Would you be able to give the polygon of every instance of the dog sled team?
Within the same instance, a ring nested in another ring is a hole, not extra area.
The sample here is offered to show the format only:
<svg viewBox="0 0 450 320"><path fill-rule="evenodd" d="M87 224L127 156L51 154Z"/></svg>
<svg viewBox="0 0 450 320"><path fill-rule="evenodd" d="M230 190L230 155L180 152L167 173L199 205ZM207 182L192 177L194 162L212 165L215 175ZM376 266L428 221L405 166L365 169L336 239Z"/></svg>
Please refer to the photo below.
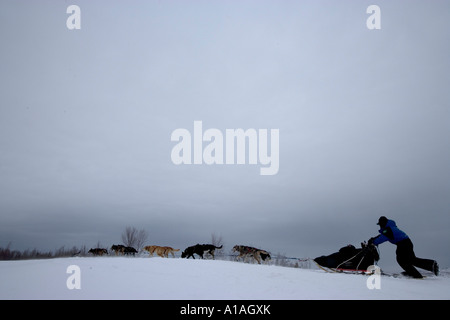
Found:
<svg viewBox="0 0 450 320"><path fill-rule="evenodd" d="M270 261L271 259L270 253L264 250L248 246L240 245L235 245L232 250L233 253L238 253L236 260L242 259L244 262L248 262L251 258L259 264L263 261ZM187 259L191 257L195 259L194 253L204 260L206 254L210 255L215 260L215 249L222 249L223 246L216 246L212 244L197 244L187 247L181 254L181 258L185 258ZM174 259L175 257L174 252L180 251L180 249L175 249L169 246L164 246L150 245L143 248L152 258L154 253L155 254L163 258L169 258L169 253ZM139 251L132 247L121 245L112 245L111 250L116 255L135 255ZM97 256L108 255L108 250L104 248L92 248L87 252Z"/></svg>
<svg viewBox="0 0 450 320"><path fill-rule="evenodd" d="M423 278L422 274L415 268L417 267L429 271L438 277L439 273L439 266L436 260L416 257L413 247L413 244L407 234L398 228L394 220L381 216L376 224L380 226L379 235L369 239L368 243L362 242L360 250L351 245L340 248L338 252L333 253L327 256L323 255L312 260L321 269L325 271L342 272L354 272L358 273L368 271L380 258L377 246L388 241L397 246L396 253L397 262L404 270L404 274L409 277L416 278ZM248 246L240 245L235 245L232 250L233 253L237 253L236 260L242 259L245 262L251 259L259 264L263 261L268 261L272 259L268 251ZM218 247L212 244L196 244L185 249L181 254L181 258L189 259L191 257L195 260L195 254L204 259L205 253L210 255L214 259L216 249L222 249L223 246ZM170 253L175 258L174 252L181 251L168 246L159 246L154 245L143 247L152 257L154 253L163 258L168 258ZM134 248L121 245L112 245L111 250L117 255L134 255L139 252ZM109 252L103 248L95 248L88 251L95 256L101 256Z"/></svg>

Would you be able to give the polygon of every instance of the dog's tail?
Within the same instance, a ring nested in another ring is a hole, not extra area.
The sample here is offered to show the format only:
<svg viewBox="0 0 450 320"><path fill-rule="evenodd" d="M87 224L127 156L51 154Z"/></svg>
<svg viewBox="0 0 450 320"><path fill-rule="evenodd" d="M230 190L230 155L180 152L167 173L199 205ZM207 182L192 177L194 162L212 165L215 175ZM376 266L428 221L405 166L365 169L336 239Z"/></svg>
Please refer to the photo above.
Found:
<svg viewBox="0 0 450 320"><path fill-rule="evenodd" d="M178 252L176 251L180 251L180 249L174 249L173 251Z"/></svg>
<svg viewBox="0 0 450 320"><path fill-rule="evenodd" d="M219 246L221 247L214 247L217 249L222 249L223 245Z"/></svg>

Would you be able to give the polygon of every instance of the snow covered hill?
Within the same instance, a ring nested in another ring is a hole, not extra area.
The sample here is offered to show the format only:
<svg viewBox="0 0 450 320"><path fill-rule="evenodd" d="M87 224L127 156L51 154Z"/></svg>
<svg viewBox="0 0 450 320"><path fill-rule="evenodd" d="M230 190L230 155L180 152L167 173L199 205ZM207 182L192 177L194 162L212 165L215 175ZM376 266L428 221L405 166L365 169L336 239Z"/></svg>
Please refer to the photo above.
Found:
<svg viewBox="0 0 450 320"><path fill-rule="evenodd" d="M260 265L229 261L171 258L167 259L142 257L94 257L90 258L63 258L43 260L0 261L0 299L152 299L175 300L271 300L332 299L450 299L450 278L445 270L439 278L431 275L422 280L389 277L381 276L379 289L368 289L367 282L368 276L330 273L319 270L292 268L269 265ZM80 288L68 289L78 284Z"/></svg>

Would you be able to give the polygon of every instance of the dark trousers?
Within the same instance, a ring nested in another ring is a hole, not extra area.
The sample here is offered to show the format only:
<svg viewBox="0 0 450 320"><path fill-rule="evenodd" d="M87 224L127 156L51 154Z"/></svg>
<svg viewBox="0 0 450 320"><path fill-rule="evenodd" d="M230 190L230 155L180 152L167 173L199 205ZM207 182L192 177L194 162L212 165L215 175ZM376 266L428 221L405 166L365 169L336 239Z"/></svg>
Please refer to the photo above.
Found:
<svg viewBox="0 0 450 320"><path fill-rule="evenodd" d="M412 241L408 238L401 241L397 243L396 256L397 261L400 266L404 269L407 274L415 278L422 278L422 276L418 270L415 267L430 271L433 271L434 260L420 258L416 257L413 249L413 245Z"/></svg>

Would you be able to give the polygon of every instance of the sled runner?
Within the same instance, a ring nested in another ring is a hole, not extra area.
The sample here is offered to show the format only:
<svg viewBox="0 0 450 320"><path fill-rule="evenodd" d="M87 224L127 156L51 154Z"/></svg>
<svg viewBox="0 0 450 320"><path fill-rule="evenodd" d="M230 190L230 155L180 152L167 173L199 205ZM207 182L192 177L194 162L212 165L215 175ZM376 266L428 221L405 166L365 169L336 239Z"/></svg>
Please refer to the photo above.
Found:
<svg viewBox="0 0 450 320"><path fill-rule="evenodd" d="M411 279L420 280L425 279L428 277L424 275L423 274L422 278L414 278L413 276L409 275L405 272L397 273L387 273L383 271L381 274L383 276L396 278L407 279Z"/></svg>

